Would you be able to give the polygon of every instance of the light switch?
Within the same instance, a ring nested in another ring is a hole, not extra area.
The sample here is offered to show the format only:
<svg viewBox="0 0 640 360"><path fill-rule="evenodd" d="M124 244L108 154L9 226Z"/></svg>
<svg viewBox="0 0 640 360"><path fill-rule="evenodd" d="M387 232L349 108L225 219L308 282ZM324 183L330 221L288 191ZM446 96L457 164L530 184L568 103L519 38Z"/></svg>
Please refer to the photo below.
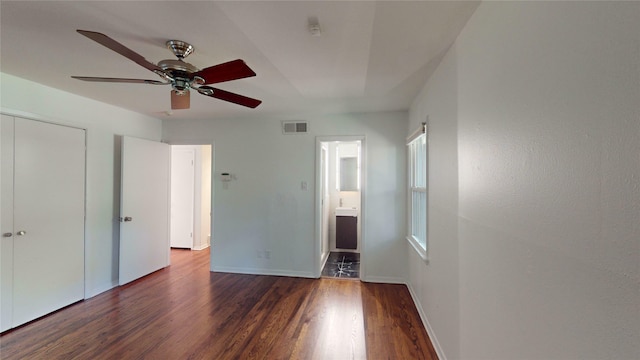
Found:
<svg viewBox="0 0 640 360"><path fill-rule="evenodd" d="M306 181L302 181L301 184L301 190L306 191L308 187L307 183Z"/></svg>

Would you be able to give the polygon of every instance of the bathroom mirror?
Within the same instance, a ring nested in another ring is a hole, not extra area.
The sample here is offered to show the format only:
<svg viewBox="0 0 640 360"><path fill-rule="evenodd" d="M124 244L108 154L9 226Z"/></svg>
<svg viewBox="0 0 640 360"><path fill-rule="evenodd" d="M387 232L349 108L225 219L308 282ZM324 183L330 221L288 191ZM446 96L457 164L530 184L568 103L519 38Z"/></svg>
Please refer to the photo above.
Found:
<svg viewBox="0 0 640 360"><path fill-rule="evenodd" d="M358 170L357 157L344 157L340 159L340 191L358 191Z"/></svg>

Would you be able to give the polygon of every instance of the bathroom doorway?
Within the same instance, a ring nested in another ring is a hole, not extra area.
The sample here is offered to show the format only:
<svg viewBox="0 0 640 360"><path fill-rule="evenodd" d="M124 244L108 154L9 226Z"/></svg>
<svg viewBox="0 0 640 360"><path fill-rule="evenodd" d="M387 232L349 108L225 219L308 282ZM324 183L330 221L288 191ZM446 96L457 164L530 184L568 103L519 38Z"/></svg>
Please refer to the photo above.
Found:
<svg viewBox="0 0 640 360"><path fill-rule="evenodd" d="M363 251L363 197L365 183L364 178L364 137L319 137L317 143L317 187L316 191L317 203L317 245L318 276L337 278L358 279L362 278L361 255Z"/></svg>

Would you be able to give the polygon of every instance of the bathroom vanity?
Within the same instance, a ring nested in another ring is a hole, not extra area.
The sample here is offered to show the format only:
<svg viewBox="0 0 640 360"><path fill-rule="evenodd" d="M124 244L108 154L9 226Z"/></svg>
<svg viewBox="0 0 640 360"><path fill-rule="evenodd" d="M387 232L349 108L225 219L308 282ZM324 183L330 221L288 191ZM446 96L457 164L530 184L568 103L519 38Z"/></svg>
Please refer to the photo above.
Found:
<svg viewBox="0 0 640 360"><path fill-rule="evenodd" d="M336 210L336 249L350 249L354 250L357 249L357 208L348 208L338 207Z"/></svg>

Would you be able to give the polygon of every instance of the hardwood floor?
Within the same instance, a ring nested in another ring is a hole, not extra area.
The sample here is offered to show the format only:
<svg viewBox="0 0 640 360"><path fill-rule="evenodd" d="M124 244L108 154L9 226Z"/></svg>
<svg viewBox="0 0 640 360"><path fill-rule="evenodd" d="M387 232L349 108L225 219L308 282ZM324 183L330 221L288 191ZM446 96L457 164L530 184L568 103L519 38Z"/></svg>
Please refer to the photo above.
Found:
<svg viewBox="0 0 640 360"><path fill-rule="evenodd" d="M406 287L401 285L362 283L358 281L334 279L311 279L217 273L210 273L208 267L209 251L172 250L172 266L134 282L73 305L26 325L3 334L0 338L0 359L15 359L404 359L438 359Z"/></svg>

